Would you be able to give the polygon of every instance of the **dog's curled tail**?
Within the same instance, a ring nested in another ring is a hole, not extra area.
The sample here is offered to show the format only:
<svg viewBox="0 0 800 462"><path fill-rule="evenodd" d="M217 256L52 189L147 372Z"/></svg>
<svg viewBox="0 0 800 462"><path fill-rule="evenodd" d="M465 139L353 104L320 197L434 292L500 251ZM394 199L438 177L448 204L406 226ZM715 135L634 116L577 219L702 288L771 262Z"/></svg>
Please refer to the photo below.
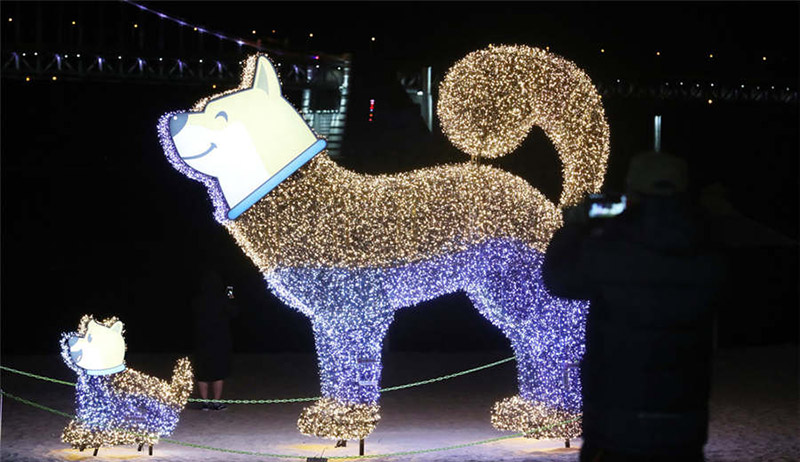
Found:
<svg viewBox="0 0 800 462"><path fill-rule="evenodd" d="M193 380L194 378L191 364L188 358L185 357L178 360L174 366L172 378L170 383L170 387L172 396L172 404L181 409L185 406L193 387Z"/></svg>
<svg viewBox="0 0 800 462"><path fill-rule="evenodd" d="M559 204L561 208L578 203L586 193L599 191L603 181L609 152L610 133L600 96L588 76L572 62L541 49L524 46L491 46L469 54L449 69L440 86L437 113L444 133L456 147L473 157L495 158L510 153L522 143L534 125L540 127L551 140L561 159L564 182Z"/></svg>

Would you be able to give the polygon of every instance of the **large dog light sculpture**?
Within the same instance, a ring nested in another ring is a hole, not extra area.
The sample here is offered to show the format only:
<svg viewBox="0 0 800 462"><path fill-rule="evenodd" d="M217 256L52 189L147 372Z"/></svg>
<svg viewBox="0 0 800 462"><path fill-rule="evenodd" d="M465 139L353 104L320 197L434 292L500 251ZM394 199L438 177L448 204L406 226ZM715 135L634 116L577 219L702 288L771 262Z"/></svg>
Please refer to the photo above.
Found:
<svg viewBox="0 0 800 462"><path fill-rule="evenodd" d="M317 139L281 96L276 73L265 55L248 59L240 88L199 101L189 113L165 113L158 126L166 156L179 171L206 184L215 206L215 216L262 272L270 289L285 303L310 317L316 341L323 399L303 410L297 425L302 433L334 439L353 439L366 437L377 425L382 342L396 310L455 291L465 292L478 310L506 334L517 357L519 394L495 404L491 418L497 428L523 431L535 437L573 437L580 434L580 382L574 366L582 356L587 303L553 297L542 284L540 272L543 254L553 233L562 223L560 208L577 203L585 193L598 191L602 183L609 149L609 131L599 95L587 75L571 62L542 50L523 46L493 46L468 55L452 67L441 84L438 114L445 133L456 146L473 157L497 157L515 150L535 124L544 129L562 158L564 181L559 205L553 204L524 180L497 168L472 162L440 166L394 175L363 175L344 169L324 154L315 156L233 220L225 184L228 173L249 168L242 156L268 161L281 158L289 170L318 146ZM195 162L198 155L219 155L213 168ZM223 148L235 136L242 152ZM539 429L569 420L571 424Z"/></svg>

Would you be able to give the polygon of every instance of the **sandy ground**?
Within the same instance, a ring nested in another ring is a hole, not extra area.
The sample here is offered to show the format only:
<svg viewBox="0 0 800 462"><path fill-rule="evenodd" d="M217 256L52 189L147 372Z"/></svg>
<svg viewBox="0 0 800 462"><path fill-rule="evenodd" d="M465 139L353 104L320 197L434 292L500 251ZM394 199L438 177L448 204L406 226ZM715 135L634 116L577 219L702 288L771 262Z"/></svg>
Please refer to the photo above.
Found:
<svg viewBox="0 0 800 462"><path fill-rule="evenodd" d="M770 347L718 351L715 360L715 375L711 409L710 436L706 451L708 461L797 461L800 454L798 418L798 359L796 347ZM382 422L366 442L366 455L444 447L507 435L493 429L489 421L489 410L495 401L515 393L515 370L512 362L491 369L431 385L386 393L382 398ZM296 429L296 419L305 403L273 405L233 405L223 411L201 411L191 404L183 413L173 440L222 448L265 453L312 457L350 456L358 454L358 443L351 441L346 448L334 448L332 442L301 435ZM213 461L275 460L265 457L224 453L160 442L152 458L133 447L102 448L97 457L68 448L58 439L67 419L5 398L3 403L0 459L4 461L86 460ZM310 355L237 355L233 375L226 383L225 398L266 398L312 396L318 394L315 359ZM565 449L563 440L532 440L517 438L467 448L370 460L443 462L468 461L576 461L581 440L573 441L571 449ZM486 354L389 354L385 361L383 384L390 386L433 377L488 363L506 357L506 353ZM43 382L3 372L2 390L65 412L73 412L74 388ZM8 356L2 359L6 366L74 382L74 377L58 357ZM128 366L153 375L167 378L175 355L128 356Z"/></svg>

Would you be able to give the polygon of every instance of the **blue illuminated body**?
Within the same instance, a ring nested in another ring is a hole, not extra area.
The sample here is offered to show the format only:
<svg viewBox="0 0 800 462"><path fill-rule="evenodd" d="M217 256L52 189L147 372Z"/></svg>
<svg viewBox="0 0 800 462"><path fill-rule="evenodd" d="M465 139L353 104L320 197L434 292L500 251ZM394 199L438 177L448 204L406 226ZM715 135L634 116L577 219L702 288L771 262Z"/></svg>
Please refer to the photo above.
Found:
<svg viewBox="0 0 800 462"><path fill-rule="evenodd" d="M76 386L76 416L84 426L97 431L121 430L139 434L165 436L171 434L177 426L181 409L172 407L154 398L143 394L126 393L114 387L115 374L100 376L91 376L87 374L79 374Z"/></svg>
<svg viewBox="0 0 800 462"><path fill-rule="evenodd" d="M354 404L373 404L377 402L381 370L381 345L396 310L447 294L462 291L466 293L476 308L508 337L517 359L520 394L525 399L577 414L581 408L580 379L576 366L583 354L587 302L561 299L550 294L543 285L540 272L543 254L520 241L493 239L471 247L462 252L396 267L364 268L280 268L265 277L271 289L286 303L307 315L312 320L320 369L323 396Z"/></svg>

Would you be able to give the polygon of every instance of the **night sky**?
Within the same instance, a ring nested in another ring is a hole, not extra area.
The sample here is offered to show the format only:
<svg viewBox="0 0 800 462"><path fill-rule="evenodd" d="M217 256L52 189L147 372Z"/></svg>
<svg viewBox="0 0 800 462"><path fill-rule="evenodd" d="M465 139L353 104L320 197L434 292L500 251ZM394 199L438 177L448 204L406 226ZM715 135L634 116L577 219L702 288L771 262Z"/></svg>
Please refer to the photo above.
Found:
<svg viewBox="0 0 800 462"><path fill-rule="evenodd" d="M154 130L160 114L189 107L198 99L214 92L209 85L141 82L56 82L5 77L0 82L2 181L1 343L3 353L55 353L60 332L74 330L82 313L120 317L126 324L129 351L191 351L190 307L198 267L217 266L236 289L240 313L233 326L237 352L314 351L309 321L269 295L259 273L214 219L204 187L180 175L167 164ZM575 62L597 81L621 79L642 84L678 79L798 88L798 2L629 3L433 2L282 3L246 2L144 2L147 6L199 26L303 53L353 54L352 91L341 164L364 173L394 172L464 159L437 130L429 134L419 119L406 121L411 105L395 77L396 72L431 66L437 78L466 53L491 44L523 44L544 47ZM722 184L732 205L743 214L796 242L798 235L798 104L664 101L616 97L603 100L611 129L611 155L605 190L620 192L629 156L651 147L653 114L664 116L664 148L688 160L695 199L707 185ZM720 307L721 342L728 345L797 342L797 245L786 247L742 247L727 250L733 274ZM29 19L37 6L43 6L43 51L71 51L69 17L80 18L86 52L116 54L114 39L133 23L154 31L156 19L128 4L1 2L3 63L13 51L33 50L32 24L20 33L13 27ZM464 295L457 294L398 312L385 345L391 351L448 351L509 349L506 339L470 306ZM560 193L559 161L549 140L536 128L518 152L493 163L528 180L552 199ZM201 48L188 34L183 53L214 58L221 48L208 38ZM160 53L145 42L145 48L120 50L128 56ZM366 123L368 99L377 100L376 122ZM177 34L166 28L168 41Z"/></svg>

